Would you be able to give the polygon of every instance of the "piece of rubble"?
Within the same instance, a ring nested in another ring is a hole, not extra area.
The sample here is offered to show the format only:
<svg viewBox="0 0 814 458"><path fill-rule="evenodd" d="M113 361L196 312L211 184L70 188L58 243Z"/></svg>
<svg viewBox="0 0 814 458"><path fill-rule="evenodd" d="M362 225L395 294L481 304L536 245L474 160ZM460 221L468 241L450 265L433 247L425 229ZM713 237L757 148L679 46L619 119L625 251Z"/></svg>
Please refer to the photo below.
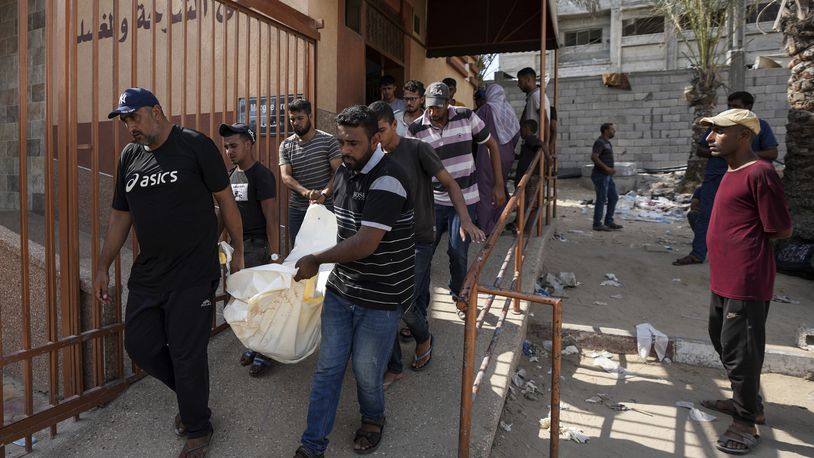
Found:
<svg viewBox="0 0 814 458"><path fill-rule="evenodd" d="M517 370L512 376L512 383L521 388L525 385L525 381L526 373L525 369L520 368L522 369Z"/></svg>
<svg viewBox="0 0 814 458"><path fill-rule="evenodd" d="M511 432L512 430L512 424L507 423L501 420L499 424L501 428L502 429L507 432Z"/></svg>
<svg viewBox="0 0 814 458"><path fill-rule="evenodd" d="M562 355L565 356L571 355L580 353L579 352L579 348L573 345L569 345L564 349L562 351Z"/></svg>
<svg viewBox="0 0 814 458"><path fill-rule="evenodd" d="M598 301L594 301L593 304L596 305L602 306L606 306L609 304L606 302Z"/></svg>
<svg viewBox="0 0 814 458"><path fill-rule="evenodd" d="M814 327L809 327L803 326L798 329L798 347L810 351L814 351Z"/></svg>

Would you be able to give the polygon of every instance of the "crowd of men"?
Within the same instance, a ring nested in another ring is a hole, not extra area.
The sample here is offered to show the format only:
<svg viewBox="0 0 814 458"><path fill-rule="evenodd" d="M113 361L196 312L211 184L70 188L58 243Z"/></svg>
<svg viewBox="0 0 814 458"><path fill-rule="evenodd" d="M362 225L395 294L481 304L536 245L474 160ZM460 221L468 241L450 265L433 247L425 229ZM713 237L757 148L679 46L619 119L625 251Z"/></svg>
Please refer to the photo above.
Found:
<svg viewBox="0 0 814 458"><path fill-rule="evenodd" d="M293 133L279 146L279 176L289 192L287 221L277 221L272 203L276 195L275 174L255 158L255 132L245 124L222 124L219 130L224 152L235 167L228 171L216 143L203 134L171 124L153 93L139 87L125 90L110 118L120 117L134 140L121 153L111 214L94 287L99 300L108 302L108 269L134 226L141 248L130 275L125 324L125 347L133 362L176 392L179 411L173 424L177 434L187 438L180 457L204 457L214 433L210 419L207 344L215 292L219 279L217 243L224 236L234 247L230 272L271 262L270 247L278 228L283 225L293 246L309 205L321 204L335 212L338 228L336 246L298 259L295 281L314 277L322 264L332 263L321 317L322 339L317 368L312 379L305 430L295 457L323 457L333 425L347 364L352 361L362 422L350 446L358 454L372 453L381 443L386 423L384 390L403 377L401 341L415 341L409 369L422 372L431 364L435 339L429 327L430 267L436 249L447 233L450 295L459 297L467 269L469 244L484 241L491 231L489 209L500 210L507 200L506 180L514 159L514 148L521 137L518 181L539 149L543 151L547 168L555 151L556 112L546 99L543 107L533 69L518 72L518 86L528 97L520 120L507 103L501 87L491 87L475 95L482 100L477 113L455 101L455 81L406 81L399 99L393 77L381 78L381 101L348 107L336 117L336 136L314 128L312 105L306 100L291 101L286 110ZM764 418L758 387L774 268L769 239L788 237L791 229L782 189L771 165L756 158L771 159L772 140L759 137L768 130L750 110L753 100L738 92L729 98L731 110L703 121L711 127L704 139L712 156L724 161L726 176L699 192L712 273L709 333L733 381L734 399L710 402L704 405L732 414L735 422L718 443L721 450L737 453L756 445L755 425ZM592 227L599 232L622 229L613 219L616 199L612 145L616 127L605 123L591 153L597 197ZM255 377L269 370L271 359L249 349L240 355L240 362ZM749 247L737 243L747 236L759 241ZM742 265L747 275L729 268L733 261ZM700 254L690 254L689 264L703 259Z"/></svg>
<svg viewBox="0 0 814 458"><path fill-rule="evenodd" d="M143 88L127 88L109 118L119 117L132 137L119 160L113 206L94 287L98 299L108 303L108 269L134 227L141 247L130 274L125 323L125 348L133 361L176 393L179 411L173 423L176 434L187 437L181 457L204 457L214 432L210 419L207 344L215 290L219 281L217 242L225 237L232 245L231 272L272 262L270 249L278 228L283 225L293 247L309 205L322 204L335 213L338 227L336 246L298 259L295 281L315 276L321 264L336 264L328 279L321 320L322 342L309 400L307 423L296 457L323 456L332 429L346 365L352 360L362 418L352 446L358 454L372 453L380 444L385 424L384 389L403 377L401 341L416 341L409 369L422 372L431 363L435 341L428 324L431 260L444 235L448 233L449 293L457 299L467 270L469 243L484 241L487 236L476 221L476 204L485 197L487 208L499 211L507 200L506 180L513 161L501 159L501 146L516 144L522 125L504 98L488 99L497 114L485 121L455 98L456 82L451 78L427 85L413 79L402 86L403 98L396 98L395 78L385 75L380 82L381 100L368 106L349 106L336 117L336 136L315 128L311 102L301 99L288 103L286 113L293 133L279 145L279 178L289 191L287 222L276 220L273 202L278 192L274 173L255 158L256 133L246 124L221 124L218 130L224 153L233 166L228 171L215 141L198 132L171 124L153 93ZM548 126L548 103L543 113L530 95L525 130L527 144L540 147L535 138L538 123ZM247 348L238 361L257 377L272 367L271 358ZM525 70L522 90L538 95L534 76ZM479 169L489 168L490 184L478 192ZM524 149L523 162L538 150ZM473 149L482 144L477 166Z"/></svg>

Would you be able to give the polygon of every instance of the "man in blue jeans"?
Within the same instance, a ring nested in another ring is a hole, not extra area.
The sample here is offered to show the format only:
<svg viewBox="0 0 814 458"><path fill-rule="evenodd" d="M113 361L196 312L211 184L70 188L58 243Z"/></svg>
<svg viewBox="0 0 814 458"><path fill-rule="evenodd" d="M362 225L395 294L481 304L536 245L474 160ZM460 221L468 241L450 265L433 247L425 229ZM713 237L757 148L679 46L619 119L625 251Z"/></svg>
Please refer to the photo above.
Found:
<svg viewBox="0 0 814 458"><path fill-rule="evenodd" d="M593 231L607 231L623 229L621 225L615 223L613 218L618 198L618 194L612 177L615 173L613 152L610 139L614 138L616 130L613 123L603 123L600 128L601 135L595 142L592 149L591 161L595 164L591 177L596 191L595 206L593 220ZM604 210L607 203L607 211Z"/></svg>
<svg viewBox="0 0 814 458"><path fill-rule="evenodd" d="M385 424L383 376L391 352L402 308L413 302L415 253L412 197L405 172L381 149L377 116L368 107L356 105L343 110L336 119L342 162L334 178L334 204L338 227L337 245L327 250L302 257L297 263L296 281L315 276L321 263L336 263L329 277L321 318L322 339L318 365L312 381L306 428L295 456L309 458L323 456L333 424L348 360L352 359L362 423L353 440L353 450L361 455L371 453L379 446Z"/></svg>
<svg viewBox="0 0 814 458"><path fill-rule="evenodd" d="M707 253L706 237L714 201L721 181L728 167L725 161L721 158L711 154L707 140L712 128L708 128L698 140L698 146L696 154L700 157L709 158L706 167L702 185L697 191L699 202L699 213L693 229L694 234L691 253L684 257L674 261L673 265L679 266L704 263ZM778 154L777 147L778 143L769 124L765 120L759 119L760 132L753 137L751 148L759 158L770 162L776 159ZM754 103L754 97L750 92L740 91L728 95L728 109L745 109L751 111Z"/></svg>
<svg viewBox="0 0 814 458"><path fill-rule="evenodd" d="M403 312L403 319L408 327L401 331L402 337L410 336L416 340L415 354L409 367L416 372L426 368L432 359L433 337L430 333L427 315L430 298L430 271L435 239L433 179L441 183L448 191L454 207L461 221L461 230L450 235L463 239L468 237L477 242L485 241L485 235L472 221L459 186L447 171L430 145L417 139L401 138L397 132L397 121L391 108L381 100L369 105L377 116L381 145L386 154L402 167L408 178L409 189L414 198L415 242L415 299ZM398 336L394 336L393 352L384 377L385 388L403 377L402 354Z"/></svg>

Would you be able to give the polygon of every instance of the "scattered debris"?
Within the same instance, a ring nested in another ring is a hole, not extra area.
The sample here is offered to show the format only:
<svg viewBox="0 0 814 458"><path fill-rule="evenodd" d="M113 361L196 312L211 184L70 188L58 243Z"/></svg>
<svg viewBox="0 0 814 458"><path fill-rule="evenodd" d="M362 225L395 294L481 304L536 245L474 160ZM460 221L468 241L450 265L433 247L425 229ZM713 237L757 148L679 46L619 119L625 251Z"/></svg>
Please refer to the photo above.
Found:
<svg viewBox="0 0 814 458"><path fill-rule="evenodd" d="M693 420L699 422L708 422L715 421L716 417L708 414L694 407L694 403L689 401L677 401L675 406L685 408L690 410L689 416Z"/></svg>
<svg viewBox="0 0 814 458"><path fill-rule="evenodd" d="M590 439L590 437L584 434L582 430L575 427L560 427L560 437L569 440L582 444L587 443Z"/></svg>
<svg viewBox="0 0 814 458"><path fill-rule="evenodd" d="M596 395L586 399L586 402L591 403L598 404L610 399L610 395L609 395L605 393L597 393Z"/></svg>
<svg viewBox="0 0 814 458"><path fill-rule="evenodd" d="M526 370L521 368L516 371L514 375L512 375L512 382L518 387L522 388L525 384Z"/></svg>
<svg viewBox="0 0 814 458"><path fill-rule="evenodd" d="M523 354L528 357L532 357L538 354L539 350L536 345L532 343L528 340L524 340L523 345Z"/></svg>
<svg viewBox="0 0 814 458"><path fill-rule="evenodd" d="M613 358L613 354L605 350L604 350L597 352L592 352L594 353L588 355L588 357L595 358L600 357L604 357L608 359L612 359Z"/></svg>
<svg viewBox="0 0 814 458"><path fill-rule="evenodd" d="M772 302L784 303L795 304L800 304L800 301L798 300L793 299L788 296L784 295L774 295L772 299Z"/></svg>
<svg viewBox="0 0 814 458"><path fill-rule="evenodd" d="M507 432L511 432L512 428L512 424L509 424L501 420L499 424L501 428L502 429Z"/></svg>
<svg viewBox="0 0 814 458"><path fill-rule="evenodd" d="M555 232L552 237L554 238L552 239L558 240L562 242L566 242L568 241L566 237L562 234Z"/></svg>
<svg viewBox="0 0 814 458"><path fill-rule="evenodd" d="M666 334L656 329L649 323L643 323L636 326L638 353L643 362L650 353L652 347L654 347L659 361L664 360L669 340Z"/></svg>
<svg viewBox="0 0 814 458"><path fill-rule="evenodd" d="M619 294L613 294L615 295L611 295L610 298L617 299L622 299L623 297L623 295Z"/></svg>
<svg viewBox="0 0 814 458"><path fill-rule="evenodd" d="M539 362L539 357L537 356L530 356L529 358L529 362Z"/></svg>
<svg viewBox="0 0 814 458"><path fill-rule="evenodd" d="M606 273L605 276L606 280L601 282L599 286L607 286L620 287L623 285L622 284L616 276L615 274L611 273Z"/></svg>
<svg viewBox="0 0 814 458"><path fill-rule="evenodd" d="M616 403L608 405L611 410L620 411L633 411L649 416L653 417L655 415L643 411L636 408L633 408L621 403Z"/></svg>
<svg viewBox="0 0 814 458"><path fill-rule="evenodd" d="M596 305L603 306L607 306L608 304L608 303L600 301L594 301L593 304Z"/></svg>
<svg viewBox="0 0 814 458"><path fill-rule="evenodd" d="M618 374L618 378L625 378L637 375L635 373L619 366L619 365L607 358L603 356L598 357L594 358L595 365L600 367L609 373L614 373Z"/></svg>
<svg viewBox="0 0 814 458"><path fill-rule="evenodd" d="M562 298L567 297L564 291L565 288L572 288L577 286L580 284L576 279L574 272L559 272L558 274L546 273L537 280L537 290L539 295L541 290L545 292L544 296L551 297L558 297Z"/></svg>
<svg viewBox="0 0 814 458"><path fill-rule="evenodd" d="M680 282L682 281L681 278L673 278L672 281L675 282Z"/></svg>
<svg viewBox="0 0 814 458"><path fill-rule="evenodd" d="M668 253L672 250L658 245L645 244L643 245L645 249L645 250L649 252L660 253Z"/></svg>
<svg viewBox="0 0 814 458"><path fill-rule="evenodd" d="M576 287L579 283L577 282L575 274L572 272L559 272L558 279L563 286L568 287Z"/></svg>
<svg viewBox="0 0 814 458"><path fill-rule="evenodd" d="M585 234L584 230L572 229L568 231L569 233L580 234Z"/></svg>
<svg viewBox="0 0 814 458"><path fill-rule="evenodd" d="M562 351L562 355L565 356L571 355L580 353L579 352L579 348L573 345L569 345L564 349Z"/></svg>
<svg viewBox="0 0 814 458"><path fill-rule="evenodd" d="M552 350L552 345L553 345L552 341L548 340L547 340L543 342L543 347L547 352L551 352Z"/></svg>

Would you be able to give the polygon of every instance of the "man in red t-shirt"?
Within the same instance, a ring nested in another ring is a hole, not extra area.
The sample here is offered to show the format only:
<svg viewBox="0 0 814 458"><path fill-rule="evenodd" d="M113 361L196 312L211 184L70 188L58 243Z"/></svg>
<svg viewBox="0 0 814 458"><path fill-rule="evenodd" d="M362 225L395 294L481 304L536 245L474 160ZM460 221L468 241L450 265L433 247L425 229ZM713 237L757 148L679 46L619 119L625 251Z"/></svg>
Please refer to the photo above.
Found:
<svg viewBox="0 0 814 458"><path fill-rule="evenodd" d="M755 424L763 424L765 420L759 389L765 346L765 324L773 291L776 270L771 240L791 237L792 224L781 180L770 163L760 159L751 148L753 137L760 133L759 118L748 109L730 109L700 122L713 128L707 138L712 155L723 158L729 165L715 198L707 236L709 251L711 301L708 330L710 337L730 380L733 399L702 401L703 406L732 415L733 423L717 441L716 448L727 453L744 454L757 444L759 438Z"/></svg>

